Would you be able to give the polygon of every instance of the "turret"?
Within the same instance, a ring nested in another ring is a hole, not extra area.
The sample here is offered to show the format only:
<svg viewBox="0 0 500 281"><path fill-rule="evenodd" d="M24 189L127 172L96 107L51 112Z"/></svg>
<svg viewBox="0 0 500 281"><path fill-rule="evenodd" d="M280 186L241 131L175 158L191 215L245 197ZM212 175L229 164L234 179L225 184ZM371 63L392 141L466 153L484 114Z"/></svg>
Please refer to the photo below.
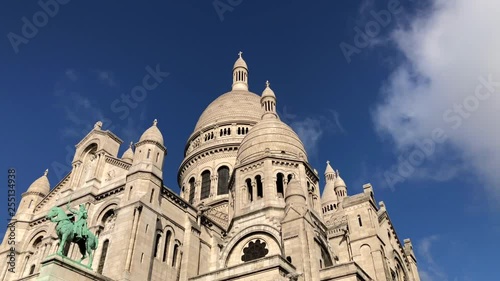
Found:
<svg viewBox="0 0 500 281"><path fill-rule="evenodd" d="M127 178L127 188L125 200L136 200L145 196L147 197L145 201L148 201L155 204L159 202L158 198L162 187L162 171L164 158L167 152L166 148L163 144L163 137L157 126L157 120L155 119L152 126L145 131L135 145L135 151L133 154L133 158L132 165L129 170ZM139 176L132 176L139 173ZM132 150L131 146L128 150Z"/></svg>
<svg viewBox="0 0 500 281"><path fill-rule="evenodd" d="M326 183L323 192L321 200L322 204L322 213L325 214L332 212L337 208L337 204L338 200L337 196L335 192L335 184L336 176L335 172L331 166L329 161L326 161L327 165L325 171L325 179Z"/></svg>
<svg viewBox="0 0 500 281"><path fill-rule="evenodd" d="M299 207L305 207L306 205L306 197L304 193L304 191L298 179L294 176L288 183L285 192L285 201L287 205L293 205Z"/></svg>
<svg viewBox="0 0 500 281"><path fill-rule="evenodd" d="M261 99L261 106L264 113L263 114L262 119L271 118L275 118L274 119L278 118L278 116L276 112L276 97L273 90L270 88L270 84L269 81L266 81L266 87L262 94Z"/></svg>
<svg viewBox="0 0 500 281"><path fill-rule="evenodd" d="M157 126L157 120L155 119L152 126L145 131L140 138L139 142L135 143L135 152L133 156L133 162L129 174L138 171L151 172L161 179L162 176L163 161L167 151L163 143L163 137Z"/></svg>
<svg viewBox="0 0 500 281"><path fill-rule="evenodd" d="M132 148L133 146L133 142L130 142L129 148L124 152L122 156L122 160L128 163L132 163L133 161L134 153Z"/></svg>
<svg viewBox="0 0 500 281"><path fill-rule="evenodd" d="M241 90L248 91L248 68L246 63L243 59L242 56L242 52L240 51L238 55L239 55L239 57L235 63L233 69L233 79L232 90Z"/></svg>
<svg viewBox="0 0 500 281"><path fill-rule="evenodd" d="M340 203L343 199L343 198L347 196L347 189L346 185L344 181L340 176L340 174L338 170L337 171L337 176L335 182L335 193L337 196Z"/></svg>
<svg viewBox="0 0 500 281"><path fill-rule="evenodd" d="M45 170L44 174L36 180L31 184L26 192L22 194L22 199L16 214L16 218L19 220L29 219L33 213L36 205L50 192L50 184L47 176L48 174L48 170Z"/></svg>

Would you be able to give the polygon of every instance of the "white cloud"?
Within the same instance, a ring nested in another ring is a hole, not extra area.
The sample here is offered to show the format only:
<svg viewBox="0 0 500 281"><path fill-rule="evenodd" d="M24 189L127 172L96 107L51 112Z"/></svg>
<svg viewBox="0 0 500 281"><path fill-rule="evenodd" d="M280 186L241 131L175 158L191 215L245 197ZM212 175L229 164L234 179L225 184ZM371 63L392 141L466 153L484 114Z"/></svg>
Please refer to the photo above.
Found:
<svg viewBox="0 0 500 281"><path fill-rule="evenodd" d="M305 147L308 152L314 154L317 149L317 143L323 134L323 130L319 120L308 117L307 118L295 121L293 121L290 125L298 135Z"/></svg>
<svg viewBox="0 0 500 281"><path fill-rule="evenodd" d="M96 73L97 73L97 77L99 81L104 83L108 85L109 87L113 87L117 86L117 83L112 72L108 71L101 70L97 70Z"/></svg>
<svg viewBox="0 0 500 281"><path fill-rule="evenodd" d="M318 143L325 134L345 134L346 132L341 123L338 112L332 109L330 109L327 113L304 117L293 114L288 111L287 107L283 107L283 111L279 113L280 118L291 127L292 127L302 141L309 156L315 157L318 151Z"/></svg>
<svg viewBox="0 0 500 281"><path fill-rule="evenodd" d="M495 170L500 164L500 132L496 123L500 118L500 84L496 87L490 88L490 96L482 100L475 98L476 88L484 83L480 79L500 82L500 39L494 27L500 26L500 18L498 14L500 2L488 0L471 1L467 0L433 0L430 10L420 13L406 25L399 27L391 36L398 49L406 58L394 71L382 89L384 100L375 108L373 116L377 130L383 135L388 135L393 139L398 153L407 150L418 140L429 137L433 129L442 128L448 137L447 142L438 148L439 160L450 173L446 178L459 174L458 169L467 169L472 171L488 185L500 189L500 174ZM465 115L459 112L458 105L465 105ZM482 87L482 93L486 93L488 87ZM443 163L443 159L448 159L447 163Z"/></svg>
<svg viewBox="0 0 500 281"><path fill-rule="evenodd" d="M441 268L437 264L434 260L432 253L432 247L433 243L440 239L438 235L430 235L432 236L425 237L421 240L417 246L418 253L423 260L419 268L419 274L422 281L447 281L448 277Z"/></svg>

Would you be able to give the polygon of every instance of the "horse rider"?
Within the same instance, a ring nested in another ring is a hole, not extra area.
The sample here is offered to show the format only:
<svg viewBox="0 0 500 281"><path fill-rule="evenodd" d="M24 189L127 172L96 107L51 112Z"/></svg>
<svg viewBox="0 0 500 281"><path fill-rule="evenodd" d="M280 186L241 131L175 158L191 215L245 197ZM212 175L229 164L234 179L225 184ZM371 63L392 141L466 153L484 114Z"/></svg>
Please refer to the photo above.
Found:
<svg viewBox="0 0 500 281"><path fill-rule="evenodd" d="M76 217L74 225L74 232L78 241L80 239L85 236L84 230L87 229L87 221L86 221L88 217L87 211L85 208L84 204L80 204L78 210L70 208L69 206L69 202L68 201L67 208Z"/></svg>

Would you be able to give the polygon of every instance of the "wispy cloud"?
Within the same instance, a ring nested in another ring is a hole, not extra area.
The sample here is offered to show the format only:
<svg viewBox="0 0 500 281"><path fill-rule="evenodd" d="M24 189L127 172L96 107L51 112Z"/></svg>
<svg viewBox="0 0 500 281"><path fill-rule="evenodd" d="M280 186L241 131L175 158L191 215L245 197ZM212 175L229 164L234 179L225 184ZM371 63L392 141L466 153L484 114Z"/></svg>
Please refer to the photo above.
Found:
<svg viewBox="0 0 500 281"><path fill-rule="evenodd" d="M419 274L422 281L448 281L448 277L444 271L438 266L433 257L432 250L433 243L439 240L439 235L432 235L422 239L417 246L418 251L419 255L423 258L423 264L421 263L419 270Z"/></svg>
<svg viewBox="0 0 500 281"><path fill-rule="evenodd" d="M110 87L115 87L117 86L117 82L115 78L114 79L114 75L111 71L101 70L96 70L95 73L96 71L98 81L99 81L109 86Z"/></svg>
<svg viewBox="0 0 500 281"><path fill-rule="evenodd" d="M283 107L283 111L279 113L280 118L286 123L292 127L302 141L310 157L311 156L315 156L318 151L318 144L322 137L328 134L347 134L340 121L339 113L332 109L329 110L325 113L312 116L300 116L293 113L286 107Z"/></svg>
<svg viewBox="0 0 500 281"><path fill-rule="evenodd" d="M67 69L65 72L66 77L70 80L70 81L75 82L78 80L78 76L74 69Z"/></svg>
<svg viewBox="0 0 500 281"><path fill-rule="evenodd" d="M400 155L415 145L415 140L427 139L435 128L443 128L447 137L446 145L437 145L435 154L417 171L422 175L438 168L447 171L444 177L430 174L426 177L445 180L455 177L466 169L468 175L475 174L477 179L482 180L496 195L500 194L500 174L495 170L500 164L500 136L495 120L500 119L500 64L491 63L500 60L500 39L490 27L500 25L500 19L496 13L500 8L500 2L485 0L472 1L464 0L450 1L432 0L429 10L425 13L418 14L406 25L401 25L392 34L391 39L405 59L399 63L382 89L384 100L380 102L374 111L373 117L378 132L383 136L389 136L394 141L396 153ZM488 94L488 90L491 96L486 100L479 99L478 94ZM431 169L425 169L429 163L435 166Z"/></svg>

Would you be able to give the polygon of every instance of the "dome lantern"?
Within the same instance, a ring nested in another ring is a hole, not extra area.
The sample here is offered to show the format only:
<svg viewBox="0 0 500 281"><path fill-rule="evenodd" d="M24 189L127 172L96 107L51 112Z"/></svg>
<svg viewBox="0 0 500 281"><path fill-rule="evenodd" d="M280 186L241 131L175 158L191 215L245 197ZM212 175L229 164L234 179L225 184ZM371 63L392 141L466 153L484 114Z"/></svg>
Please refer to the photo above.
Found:
<svg viewBox="0 0 500 281"><path fill-rule="evenodd" d="M266 81L266 87L263 92L261 98L261 105L263 112L262 119L270 118L271 119L277 119L278 117L277 113L276 112L276 97L273 90L270 88L270 84L269 81Z"/></svg>
<svg viewBox="0 0 500 281"><path fill-rule="evenodd" d="M238 53L239 57L236 61L233 67L233 79L232 90L239 90L248 91L248 68L246 63L243 59L242 57L242 53L241 51Z"/></svg>

